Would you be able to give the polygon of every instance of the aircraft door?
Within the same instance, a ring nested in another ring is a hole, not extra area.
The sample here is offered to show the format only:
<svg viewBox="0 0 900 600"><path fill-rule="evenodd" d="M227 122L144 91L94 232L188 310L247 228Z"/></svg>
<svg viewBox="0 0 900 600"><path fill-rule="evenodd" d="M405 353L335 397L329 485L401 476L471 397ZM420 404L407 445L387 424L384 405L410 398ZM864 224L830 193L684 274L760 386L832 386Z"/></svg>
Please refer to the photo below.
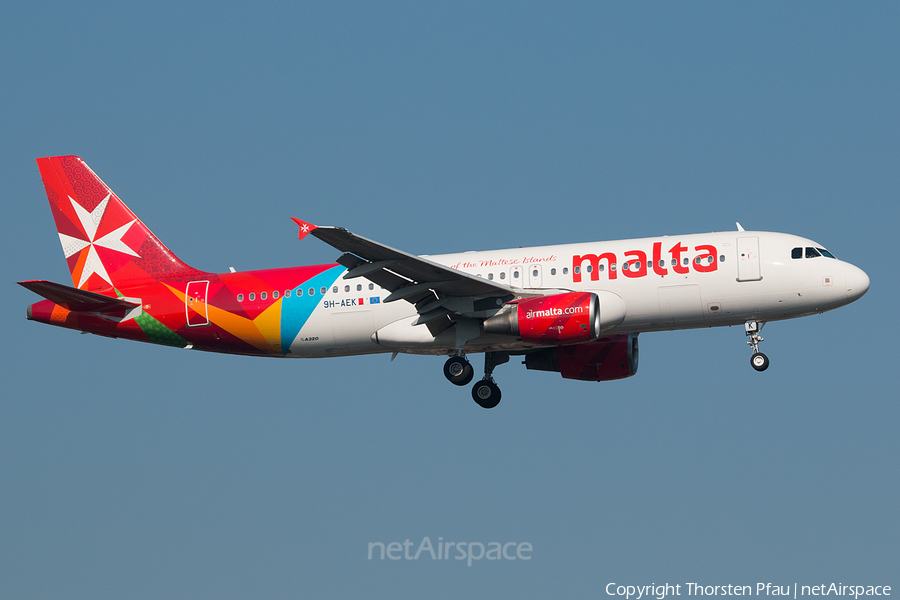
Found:
<svg viewBox="0 0 900 600"><path fill-rule="evenodd" d="M529 287L534 288L538 288L543 287L542 280L542 268L540 264L535 264L528 267L529 283Z"/></svg>
<svg viewBox="0 0 900 600"><path fill-rule="evenodd" d="M525 287L525 281L524 277L525 273L522 267L518 266L510 267L509 276L510 278L509 285L513 287Z"/></svg>
<svg viewBox="0 0 900 600"><path fill-rule="evenodd" d="M186 319L188 327L203 326L209 323L208 317L207 296L209 281L192 281L187 284L185 297Z"/></svg>
<svg viewBox="0 0 900 600"><path fill-rule="evenodd" d="M758 281L762 279L760 271L759 250L759 237L742 237L737 239L738 281Z"/></svg>

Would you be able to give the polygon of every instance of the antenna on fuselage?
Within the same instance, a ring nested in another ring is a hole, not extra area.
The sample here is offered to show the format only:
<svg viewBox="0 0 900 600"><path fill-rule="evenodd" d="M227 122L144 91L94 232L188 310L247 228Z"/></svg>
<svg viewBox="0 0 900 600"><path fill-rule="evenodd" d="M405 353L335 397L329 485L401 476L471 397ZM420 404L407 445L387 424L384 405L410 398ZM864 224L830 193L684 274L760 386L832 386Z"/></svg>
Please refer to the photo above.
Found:
<svg viewBox="0 0 900 600"><path fill-rule="evenodd" d="M736 222L737 229L742 232L745 231L744 229L739 222Z"/></svg>

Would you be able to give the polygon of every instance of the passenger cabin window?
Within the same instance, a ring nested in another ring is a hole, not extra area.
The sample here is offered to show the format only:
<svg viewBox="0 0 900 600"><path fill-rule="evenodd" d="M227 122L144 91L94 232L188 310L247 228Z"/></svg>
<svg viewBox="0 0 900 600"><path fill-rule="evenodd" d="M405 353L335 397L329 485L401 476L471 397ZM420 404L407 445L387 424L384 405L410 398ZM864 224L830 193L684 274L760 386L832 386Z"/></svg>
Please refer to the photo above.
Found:
<svg viewBox="0 0 900 600"><path fill-rule="evenodd" d="M495 279L494 278L493 272L488 274L488 279L491 280Z"/></svg>
<svg viewBox="0 0 900 600"><path fill-rule="evenodd" d="M514 271L513 276L516 279L518 279L520 274L519 271Z"/></svg>
<svg viewBox="0 0 900 600"><path fill-rule="evenodd" d="M810 247L806 247L805 252L805 257L808 258L812 258L819 257L822 255L814 248Z"/></svg>
<svg viewBox="0 0 900 600"><path fill-rule="evenodd" d="M719 258L719 262L722 263L725 261L725 256L723 253Z"/></svg>
<svg viewBox="0 0 900 600"><path fill-rule="evenodd" d="M254 301L255 299L255 293L250 293L249 295L249 299L250 301Z"/></svg>
<svg viewBox="0 0 900 600"><path fill-rule="evenodd" d="M801 259L803 255L803 250L801 247L797 247L792 249L791 254L791 258L794 259Z"/></svg>
<svg viewBox="0 0 900 600"><path fill-rule="evenodd" d="M302 288L298 288L297 291L297 296L299 297L303 296L303 292Z"/></svg>
<svg viewBox="0 0 900 600"><path fill-rule="evenodd" d="M308 289L308 293L310 296L314 296L315 294L315 288L310 288Z"/></svg>
<svg viewBox="0 0 900 600"><path fill-rule="evenodd" d="M567 275L568 273L568 267L564 267L563 270L563 275Z"/></svg>
<svg viewBox="0 0 900 600"><path fill-rule="evenodd" d="M361 284L357 284L357 288L356 286L357 291L362 291L362 286Z"/></svg>
<svg viewBox="0 0 900 600"><path fill-rule="evenodd" d="M374 290L374 285L373 283L369 283L368 285L368 289L370 290Z"/></svg>
<svg viewBox="0 0 900 600"><path fill-rule="evenodd" d="M291 289L290 291L289 289L285 291L284 296L287 298L291 297Z"/></svg>
<svg viewBox="0 0 900 600"><path fill-rule="evenodd" d="M556 268L552 268L551 271L551 275L554 276L556 275Z"/></svg>
<svg viewBox="0 0 900 600"><path fill-rule="evenodd" d="M237 301L239 302L243 302L244 298L244 295L242 294L238 294L237 297Z"/></svg>
<svg viewBox="0 0 900 600"><path fill-rule="evenodd" d="M332 293L338 293L339 288L337 287L339 286L334 286L332 289Z"/></svg>
<svg viewBox="0 0 900 600"><path fill-rule="evenodd" d="M327 291L327 289L326 287L322 287L321 289L320 287L320 294L324 296Z"/></svg>
<svg viewBox="0 0 900 600"><path fill-rule="evenodd" d="M532 272L532 276L535 277L539 276L538 275L538 270L536 269L535 268Z"/></svg>
<svg viewBox="0 0 900 600"><path fill-rule="evenodd" d="M279 293L276 289L274 292L273 290L273 299L277 299L279 297Z"/></svg>
<svg viewBox="0 0 900 600"><path fill-rule="evenodd" d="M262 292L260 295L261 300L266 300L267 298L267 292Z"/></svg>
<svg viewBox="0 0 900 600"><path fill-rule="evenodd" d="M505 274L506 276L505 272L501 272L500 275L500 280L505 279Z"/></svg>
<svg viewBox="0 0 900 600"><path fill-rule="evenodd" d="M350 287L349 285L345 285L344 290L345 292L349 292L350 291Z"/></svg>

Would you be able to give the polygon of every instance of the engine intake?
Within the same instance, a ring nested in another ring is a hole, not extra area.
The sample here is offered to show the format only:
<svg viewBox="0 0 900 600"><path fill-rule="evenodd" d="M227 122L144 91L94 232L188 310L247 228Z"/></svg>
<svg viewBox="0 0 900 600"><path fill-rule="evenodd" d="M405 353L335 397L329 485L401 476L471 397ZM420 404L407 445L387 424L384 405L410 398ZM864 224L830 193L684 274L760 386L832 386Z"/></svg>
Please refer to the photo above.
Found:
<svg viewBox="0 0 900 600"><path fill-rule="evenodd" d="M508 305L496 315L484 321L484 333L515 336L525 342L546 345L563 345L587 342L599 338L601 328L599 299L596 294L589 292L572 292L561 294L523 299Z"/></svg>

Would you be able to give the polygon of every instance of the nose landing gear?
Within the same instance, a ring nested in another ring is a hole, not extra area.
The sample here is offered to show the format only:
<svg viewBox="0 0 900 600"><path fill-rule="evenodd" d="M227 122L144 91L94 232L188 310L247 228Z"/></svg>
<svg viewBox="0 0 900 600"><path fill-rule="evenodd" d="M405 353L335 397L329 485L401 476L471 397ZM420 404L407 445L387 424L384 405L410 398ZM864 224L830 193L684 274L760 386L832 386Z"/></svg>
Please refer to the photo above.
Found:
<svg viewBox="0 0 900 600"><path fill-rule="evenodd" d="M769 365L769 360L766 355L760 352L758 347L760 342L765 340L760 334L765 322L752 320L745 322L745 334L750 338L747 343L751 346L753 353L750 360L752 367L756 370L761 372L766 370Z"/></svg>

